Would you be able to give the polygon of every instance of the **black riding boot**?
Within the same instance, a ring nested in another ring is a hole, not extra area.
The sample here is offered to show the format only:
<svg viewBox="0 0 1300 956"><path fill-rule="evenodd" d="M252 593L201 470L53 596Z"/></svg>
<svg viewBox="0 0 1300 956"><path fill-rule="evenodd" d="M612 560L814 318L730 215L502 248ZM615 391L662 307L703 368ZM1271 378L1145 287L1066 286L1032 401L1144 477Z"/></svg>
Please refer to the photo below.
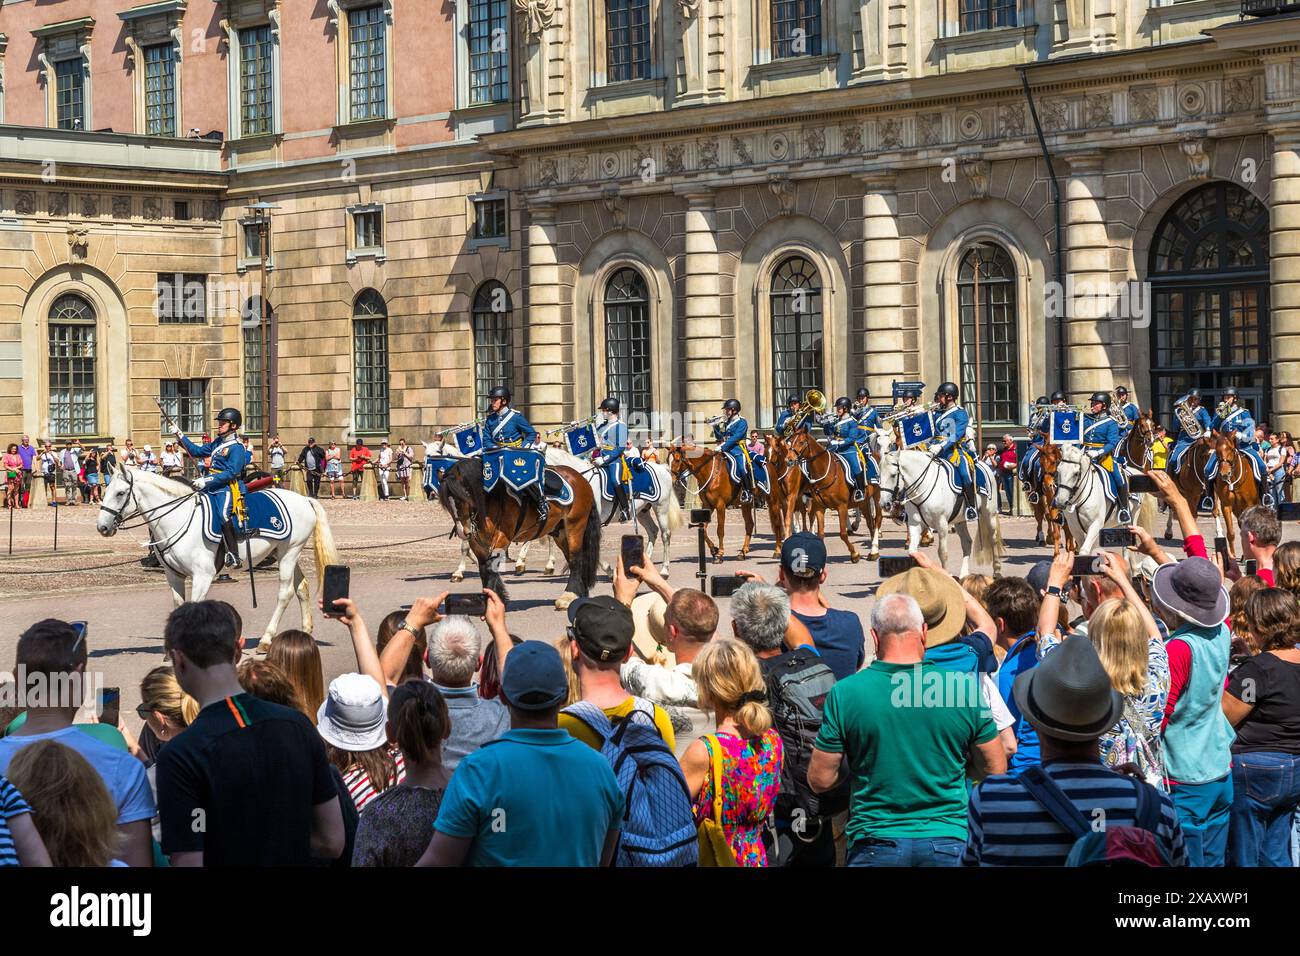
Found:
<svg viewBox="0 0 1300 956"><path fill-rule="evenodd" d="M965 517L967 521L974 521L978 519L977 489L973 477L970 482L963 486L962 490L966 505Z"/></svg>
<svg viewBox="0 0 1300 956"><path fill-rule="evenodd" d="M741 499L742 503L749 503L753 501L754 493L754 484L752 471L746 471L742 478L742 488Z"/></svg>
<svg viewBox="0 0 1300 956"><path fill-rule="evenodd" d="M614 492L615 502L620 522L626 522L631 520L631 508L627 488L621 481L615 485Z"/></svg>
<svg viewBox="0 0 1300 956"><path fill-rule="evenodd" d="M866 475L865 470L860 472L855 481L855 486L853 494L853 500L860 502L864 500L866 495L865 491Z"/></svg>
<svg viewBox="0 0 1300 956"><path fill-rule="evenodd" d="M240 567L240 560L238 554L238 541L233 522L229 519L223 523L222 532L223 541L226 549L224 562L226 569L236 569Z"/></svg>
<svg viewBox="0 0 1300 956"><path fill-rule="evenodd" d="M531 486L529 490L534 500L538 513L539 523L545 524L549 513L549 503L546 499L542 485L539 483Z"/></svg>
<svg viewBox="0 0 1300 956"><path fill-rule="evenodd" d="M1126 526L1132 524L1132 517L1130 507L1129 491L1127 481L1121 478L1117 488L1117 503L1118 507L1117 518L1120 525Z"/></svg>

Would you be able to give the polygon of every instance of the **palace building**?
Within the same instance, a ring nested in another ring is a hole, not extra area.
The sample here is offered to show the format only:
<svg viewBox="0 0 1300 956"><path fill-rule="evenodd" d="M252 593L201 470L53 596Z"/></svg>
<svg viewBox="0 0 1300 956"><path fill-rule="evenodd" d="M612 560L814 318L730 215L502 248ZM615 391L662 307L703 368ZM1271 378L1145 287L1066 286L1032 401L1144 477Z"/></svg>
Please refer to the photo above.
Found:
<svg viewBox="0 0 1300 956"><path fill-rule="evenodd" d="M167 0L133 7L104 0L3 0L0 32L0 431L40 436L159 437L158 395L195 432L225 403L243 407L253 434L268 426L287 441L429 436L434 427L471 420L491 386L507 383L534 424L547 427L589 414L607 393L640 417L672 412L714 415L723 398L739 397L752 424L769 426L787 396L818 387L833 399L865 383L883 404L894 380L957 381L984 429L1020 430L1032 399L1062 386L1074 399L1124 383L1169 423L1172 399L1198 385L1211 406L1229 384L1270 424L1300 430L1300 16L1257 0L936 0L453 0L431 7L416 0Z"/></svg>

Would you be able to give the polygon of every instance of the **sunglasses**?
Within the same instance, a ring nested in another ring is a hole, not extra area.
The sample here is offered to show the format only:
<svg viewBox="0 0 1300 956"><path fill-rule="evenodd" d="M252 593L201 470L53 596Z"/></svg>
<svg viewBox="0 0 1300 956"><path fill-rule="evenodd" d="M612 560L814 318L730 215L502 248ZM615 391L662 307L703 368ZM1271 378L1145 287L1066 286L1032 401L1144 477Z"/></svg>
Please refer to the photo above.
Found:
<svg viewBox="0 0 1300 956"><path fill-rule="evenodd" d="M143 703L136 708L136 715L143 721L147 721L152 715L152 710Z"/></svg>

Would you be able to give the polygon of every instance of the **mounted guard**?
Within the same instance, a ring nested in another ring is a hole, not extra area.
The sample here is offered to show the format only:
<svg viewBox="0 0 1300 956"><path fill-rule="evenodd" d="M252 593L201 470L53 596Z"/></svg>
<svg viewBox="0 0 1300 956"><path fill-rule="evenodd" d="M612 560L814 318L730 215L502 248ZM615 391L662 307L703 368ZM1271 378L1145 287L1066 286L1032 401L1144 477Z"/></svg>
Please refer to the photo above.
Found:
<svg viewBox="0 0 1300 956"><path fill-rule="evenodd" d="M1132 523L1127 479L1117 452L1121 441L1120 427L1110 412L1111 397L1107 392L1097 391L1091 395L1089 413L1085 415L1081 431L1084 447L1090 458L1111 476L1114 483L1118 511L1117 518L1119 524L1126 526Z"/></svg>
<svg viewBox="0 0 1300 956"><path fill-rule="evenodd" d="M1038 488L1042 480L1042 469L1040 459L1043 446L1047 439L1050 426L1050 410L1047 396L1040 396L1031 406L1027 423L1029 438L1028 448L1018 467L1018 474L1028 501L1036 505L1040 496Z"/></svg>
<svg viewBox="0 0 1300 956"><path fill-rule="evenodd" d="M1141 410L1137 403L1131 400L1126 386L1120 385L1114 388L1114 401L1111 406L1111 414L1116 420L1120 427L1122 437L1126 436L1141 416Z"/></svg>
<svg viewBox="0 0 1300 956"><path fill-rule="evenodd" d="M746 420L740 415L741 403L732 397L722 404L723 415L711 420L715 439L719 442L719 451L727 456L732 466L733 477L738 477L742 485L740 500L742 504L752 503L754 495L754 481L753 466L746 443L748 428Z"/></svg>
<svg viewBox="0 0 1300 956"><path fill-rule="evenodd" d="M1174 402L1174 412L1178 425L1174 447L1168 456L1166 469L1172 475L1176 477L1179 471L1183 456L1194 442L1207 435L1213 430L1214 425L1212 415L1201 404L1201 397L1199 389L1193 388ZM1208 510L1212 508L1212 501L1207 494L1201 505L1202 509Z"/></svg>
<svg viewBox="0 0 1300 956"><path fill-rule="evenodd" d="M1226 435L1231 435L1235 440L1237 449L1247 457L1253 468L1257 485L1262 490L1261 503L1268 507L1274 507L1273 497L1267 490L1266 470L1256 433L1256 424L1248 408L1241 404L1237 389L1228 386L1222 393L1222 398L1212 422L1212 429ZM1212 452L1206 467L1205 474L1209 489L1208 493L1213 496L1215 476L1218 469L1218 452Z"/></svg>
<svg viewBox="0 0 1300 956"><path fill-rule="evenodd" d="M835 419L825 425L825 432L831 440L828 448L847 462L854 485L853 500L858 503L864 500L866 483L869 474L875 484L879 485L879 472L869 446L871 435L853 415L852 402L846 397L839 397L834 406Z"/></svg>
<svg viewBox="0 0 1300 956"><path fill-rule="evenodd" d="M238 540L251 534L245 497L247 492L241 477L244 470L251 462L251 455L240 439L238 431L242 424L242 416L238 409L228 407L220 410L216 417L216 438L202 445L197 444L184 435L178 423L172 422L171 431L185 450L198 462L210 455L210 466L206 475L194 481L193 488L210 496L215 510L218 506L217 494L224 488L230 488L230 512L224 519L222 525L222 537L225 547L224 564L229 569L239 569Z"/></svg>
<svg viewBox="0 0 1300 956"><path fill-rule="evenodd" d="M540 525L545 523L550 512L543 488L544 454L536 449L539 439L538 433L521 413L511 407L511 394L508 388L498 386L489 392L489 413L484 422L483 463L483 478L485 490L490 491L499 478L503 478L512 489L529 497L536 508Z"/></svg>
<svg viewBox="0 0 1300 956"><path fill-rule="evenodd" d="M803 408L804 398L796 394L791 394L788 399L786 409L781 412L776 421L774 431L778 437L789 438L795 430L811 431L811 424L810 417Z"/></svg>
<svg viewBox="0 0 1300 956"><path fill-rule="evenodd" d="M617 398L610 396L601 402L599 408L605 419L594 428L599 447L593 454L593 462L604 471L608 486L612 491L620 521L627 522L632 518L630 485L632 479L631 470L626 453L628 438L628 429L620 417L620 404Z"/></svg>
<svg viewBox="0 0 1300 956"><path fill-rule="evenodd" d="M973 451L968 440L969 414L956 402L959 394L958 386L952 382L943 382L936 391L935 400L938 405L934 420L936 435L944 440L935 456L947 461L953 466L959 488L965 500L965 519L969 522L978 521L978 504Z"/></svg>

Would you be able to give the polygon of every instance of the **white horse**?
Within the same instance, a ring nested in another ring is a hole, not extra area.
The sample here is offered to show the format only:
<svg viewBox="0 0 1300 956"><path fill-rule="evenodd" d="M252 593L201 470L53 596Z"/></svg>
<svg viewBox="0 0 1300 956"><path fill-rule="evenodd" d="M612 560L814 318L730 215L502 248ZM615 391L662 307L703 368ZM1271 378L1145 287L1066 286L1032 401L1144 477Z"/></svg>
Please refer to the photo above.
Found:
<svg viewBox="0 0 1300 956"><path fill-rule="evenodd" d="M200 494L184 483L132 467L124 467L106 489L96 526L101 536L112 537L127 521L138 517L149 531L149 542L163 567L177 607L185 601L185 579L191 581L191 601L203 600L217 572L217 544L208 541L203 532L204 512L200 505ZM240 560L248 561L248 546L254 567L270 556L277 558L279 587L277 604L261 639L261 647L269 646L291 597L297 593L304 632L313 630L308 584L297 562L307 540L312 540L319 582L325 566L340 563L324 510L316 500L280 488L265 492L276 497L293 524L290 538L276 541L257 535L241 546Z"/></svg>
<svg viewBox="0 0 1300 956"><path fill-rule="evenodd" d="M656 462L643 462L643 466L655 476L658 487L664 489L664 493L656 503L640 498L632 498L633 524L643 528L647 539L646 558L652 561L655 543L662 538L663 548L661 574L666 577L670 570L670 548L672 533L683 524L680 506L674 493L671 471L667 466ZM546 464L568 466L583 474L591 486L600 510L600 519L603 526L614 510L616 503L604 497L604 471L587 459L580 459L562 447L547 447ZM612 576L613 568L602 560L599 570ZM520 562L526 555L521 553Z"/></svg>
<svg viewBox="0 0 1300 956"><path fill-rule="evenodd" d="M1102 470L1082 448L1075 444L1061 445L1062 452L1054 480L1054 505L1062 513L1078 546L1077 555L1092 555L1107 520L1117 508L1104 493L1107 479ZM1135 514L1137 523L1149 530L1154 525L1156 505L1152 496L1142 495L1130 495L1131 503L1136 505Z"/></svg>
<svg viewBox="0 0 1300 956"><path fill-rule="evenodd" d="M919 549L923 531L928 528L936 533L939 563L946 568L948 557L948 533L952 526L962 547L961 576L969 573L971 559L982 565L991 564L995 576L1000 573L1003 546L991 469L977 462L976 467L985 469L990 493L977 495L977 519L974 540L964 516L965 504L962 494L953 491L947 479L947 471L930 452L897 447L893 430L881 429L878 433L881 479L881 507L888 510L895 500L903 502L908 526L907 550L911 552Z"/></svg>

